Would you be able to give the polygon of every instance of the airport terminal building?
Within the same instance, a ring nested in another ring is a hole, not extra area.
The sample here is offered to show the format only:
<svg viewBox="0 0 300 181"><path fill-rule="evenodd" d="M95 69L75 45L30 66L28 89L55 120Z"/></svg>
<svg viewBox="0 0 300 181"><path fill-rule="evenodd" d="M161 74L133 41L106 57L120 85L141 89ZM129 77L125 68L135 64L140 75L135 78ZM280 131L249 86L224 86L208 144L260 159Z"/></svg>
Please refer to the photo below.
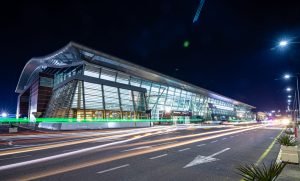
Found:
<svg viewBox="0 0 300 181"><path fill-rule="evenodd" d="M49 118L72 118L89 120L110 119L142 119L161 120L165 119L190 121L188 120L228 120L233 119L246 120L253 119L253 115L251 111L254 107L191 84L132 63L106 54L89 48L73 42L71 42L61 49L51 54L44 57L32 58L25 66L21 74L16 90L19 95L18 98L17 115L21 117L26 117L33 119L38 117Z"/></svg>

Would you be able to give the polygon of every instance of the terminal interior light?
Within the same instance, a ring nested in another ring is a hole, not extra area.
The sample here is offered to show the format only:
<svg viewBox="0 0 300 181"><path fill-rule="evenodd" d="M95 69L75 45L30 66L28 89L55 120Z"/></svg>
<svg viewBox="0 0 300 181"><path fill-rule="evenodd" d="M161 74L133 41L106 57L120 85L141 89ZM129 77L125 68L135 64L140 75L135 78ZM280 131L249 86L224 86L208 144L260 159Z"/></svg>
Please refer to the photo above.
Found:
<svg viewBox="0 0 300 181"><path fill-rule="evenodd" d="M171 108L170 107L166 107L165 110L166 113L170 113L171 112Z"/></svg>

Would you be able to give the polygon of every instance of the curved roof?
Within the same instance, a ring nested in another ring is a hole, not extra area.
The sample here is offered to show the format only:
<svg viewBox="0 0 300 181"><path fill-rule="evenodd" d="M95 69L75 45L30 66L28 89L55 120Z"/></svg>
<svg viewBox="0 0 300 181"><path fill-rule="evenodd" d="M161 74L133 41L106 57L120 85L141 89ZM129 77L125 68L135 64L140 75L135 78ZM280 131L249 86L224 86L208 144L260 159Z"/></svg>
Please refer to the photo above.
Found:
<svg viewBox="0 0 300 181"><path fill-rule="evenodd" d="M47 56L43 57L34 58L30 59L25 66L21 74L16 90L17 94L23 92L32 81L37 74L47 67L60 68L78 65L87 62L110 68L136 76L141 78L171 86L193 92L198 93L214 98L228 102L230 102L236 105L241 105L246 106L250 108L256 108L249 105L205 89L183 81L160 73L124 60L112 56L92 49L74 42L70 42L70 43L61 49Z"/></svg>
<svg viewBox="0 0 300 181"><path fill-rule="evenodd" d="M69 43L68 45L61 49L47 56L41 57L35 57L30 59L26 64L21 73L15 92L20 93L27 88L27 87L36 76L36 74L37 74L47 67L60 68L71 66L78 64L82 64L83 62L79 59L79 54L76 50L72 45L72 43Z"/></svg>

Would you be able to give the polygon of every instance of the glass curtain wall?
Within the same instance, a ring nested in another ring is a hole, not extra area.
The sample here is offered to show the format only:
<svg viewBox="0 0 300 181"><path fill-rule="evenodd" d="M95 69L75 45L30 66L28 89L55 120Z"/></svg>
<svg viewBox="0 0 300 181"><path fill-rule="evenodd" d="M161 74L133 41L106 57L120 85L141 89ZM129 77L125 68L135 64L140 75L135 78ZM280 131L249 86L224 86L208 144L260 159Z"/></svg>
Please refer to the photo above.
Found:
<svg viewBox="0 0 300 181"><path fill-rule="evenodd" d="M216 115L231 116L235 116L234 106L233 104L215 99L212 98L173 87L160 84L128 75L124 73L114 70L102 67L96 67L95 65L87 64L84 70L84 75L111 81L143 88L144 88L148 91L145 96L146 106L148 110L151 110L151 119L159 119L165 117L168 112L185 112L185 114L189 113L190 117L195 118L211 118ZM109 109L124 111L129 111L135 107L137 103L131 104L132 100L129 96L129 92L120 89L119 95L117 89L107 87L106 95L108 100L107 104ZM118 101L115 97L119 96L119 103L124 103L124 106L118 107ZM139 101L144 97L140 96ZM212 104L211 108L207 105Z"/></svg>
<svg viewBox="0 0 300 181"><path fill-rule="evenodd" d="M54 85L57 85L68 78L78 74L110 81L147 89L146 93L105 85L98 84L82 81L76 81L76 86L73 82L74 88L71 90L70 84L64 85L68 88L60 88L54 91L53 99L57 99L62 97L61 95L67 90L73 91L72 101L70 104L70 109L54 116L63 116L83 119L116 118L130 119L131 118L146 118L145 113L147 109L151 112L150 119L155 119L172 118L172 117L188 119L192 118L201 119L221 119L221 116L235 116L235 107L233 104L177 88L142 79L138 77L131 76L121 72L91 64L87 64L84 66L68 68L58 71L54 77Z"/></svg>

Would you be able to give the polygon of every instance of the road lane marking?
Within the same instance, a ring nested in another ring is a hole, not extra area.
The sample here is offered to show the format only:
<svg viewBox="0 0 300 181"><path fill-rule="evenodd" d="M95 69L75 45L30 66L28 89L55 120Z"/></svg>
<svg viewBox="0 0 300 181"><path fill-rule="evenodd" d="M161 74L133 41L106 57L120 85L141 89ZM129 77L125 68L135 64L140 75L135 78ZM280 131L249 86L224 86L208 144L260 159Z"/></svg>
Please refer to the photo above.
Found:
<svg viewBox="0 0 300 181"><path fill-rule="evenodd" d="M214 158L213 157L218 155L230 149L231 148L226 148L220 151L215 153L208 156L203 156L199 155L196 157L189 163L182 168L186 168L190 167L204 163L207 163L219 160L220 159Z"/></svg>
<svg viewBox="0 0 300 181"><path fill-rule="evenodd" d="M218 155L230 149L231 148L226 148L222 150L211 155L209 156L212 157Z"/></svg>
<svg viewBox="0 0 300 181"><path fill-rule="evenodd" d="M207 144L201 144L199 145L196 146L199 147L206 145Z"/></svg>
<svg viewBox="0 0 300 181"><path fill-rule="evenodd" d="M217 140L213 141L209 142L211 143L215 143L219 141Z"/></svg>
<svg viewBox="0 0 300 181"><path fill-rule="evenodd" d="M192 149L190 148L186 148L184 149L178 150L178 152L186 151L187 150Z"/></svg>
<svg viewBox="0 0 300 181"><path fill-rule="evenodd" d="M151 146L140 146L142 147L138 147L134 148L121 151L119 152L125 152L137 150L148 148L151 148Z"/></svg>
<svg viewBox="0 0 300 181"><path fill-rule="evenodd" d="M105 173L111 171L116 170L122 168L130 166L128 165L130 164L126 164L124 165L123 165L116 167L105 170L97 172L99 174Z"/></svg>
<svg viewBox="0 0 300 181"><path fill-rule="evenodd" d="M18 156L14 157L4 158L0 159L1 160L6 160L11 159L22 158L32 156L30 155L24 155L22 156Z"/></svg>
<svg viewBox="0 0 300 181"><path fill-rule="evenodd" d="M154 157L148 158L152 160L155 159L169 155L167 154L161 154L163 155L159 155Z"/></svg>
<svg viewBox="0 0 300 181"><path fill-rule="evenodd" d="M221 140L226 140L228 138L224 138Z"/></svg>

